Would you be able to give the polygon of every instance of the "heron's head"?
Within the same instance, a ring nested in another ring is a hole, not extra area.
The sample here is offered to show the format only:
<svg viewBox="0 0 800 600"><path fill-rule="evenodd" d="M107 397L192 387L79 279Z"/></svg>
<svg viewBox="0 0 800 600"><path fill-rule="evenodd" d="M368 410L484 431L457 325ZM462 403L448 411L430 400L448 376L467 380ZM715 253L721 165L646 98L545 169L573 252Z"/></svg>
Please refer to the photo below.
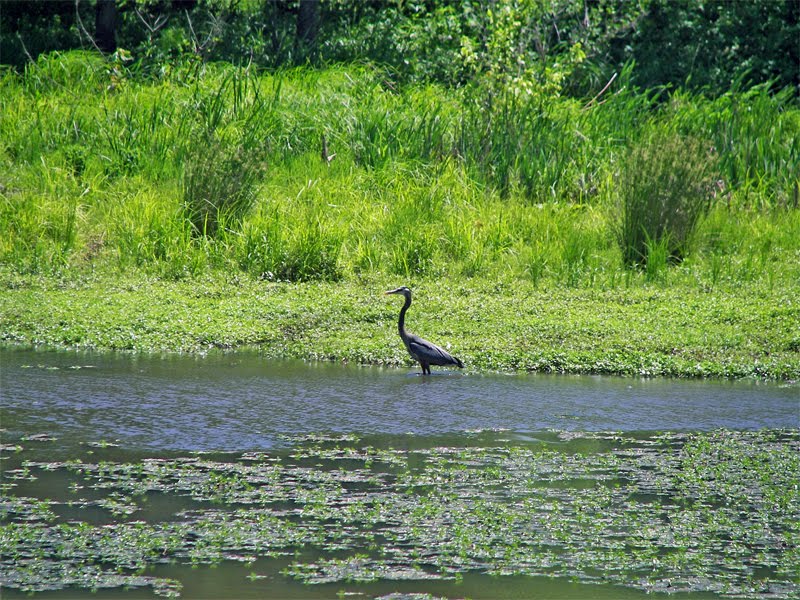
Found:
<svg viewBox="0 0 800 600"><path fill-rule="evenodd" d="M385 295L396 294L401 294L407 298L411 297L411 291L407 286L402 286L392 290L384 292Z"/></svg>

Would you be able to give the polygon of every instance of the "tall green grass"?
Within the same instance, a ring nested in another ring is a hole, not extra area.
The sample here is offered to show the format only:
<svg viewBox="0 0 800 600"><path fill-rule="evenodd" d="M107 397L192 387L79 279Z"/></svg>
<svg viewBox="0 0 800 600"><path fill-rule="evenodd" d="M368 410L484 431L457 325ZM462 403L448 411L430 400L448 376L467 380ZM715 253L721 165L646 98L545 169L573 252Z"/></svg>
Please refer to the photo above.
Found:
<svg viewBox="0 0 800 600"><path fill-rule="evenodd" d="M654 133L648 134L628 151L623 161L619 183L620 210L621 216L617 228L617 235L624 262L629 265L647 265L654 257L659 264L665 257L679 262L689 253L692 236L698 221L708 209L712 186L713 175L716 171L716 156L700 140L663 131L662 127Z"/></svg>
<svg viewBox="0 0 800 600"><path fill-rule="evenodd" d="M238 227L256 203L258 189L266 170L259 157L248 151L241 145L227 145L212 135L203 135L194 139L197 145L185 155L183 186L184 211L195 232L204 236L215 237L222 227Z"/></svg>
<svg viewBox="0 0 800 600"><path fill-rule="evenodd" d="M475 86L453 91L432 85L397 89L371 66L300 69L269 74L212 64L156 82L137 81L89 54L43 56L22 75L2 73L0 92L0 260L20 270L36 272L93 267L145 269L163 277L192 277L211 269L236 270L272 280L336 279L366 273L391 273L404 280L442 275L526 278L542 286L611 287L636 283L666 285L678 279L716 285L731 281L796 277L800 232L792 195L800 172L800 110L788 92L771 96L763 89L735 91L714 101L678 91L667 102L655 92L634 92L624 79L604 97L589 104L568 98L493 96ZM630 231L639 232L657 197L664 211L630 254L619 242L620 196L643 205L642 216L630 218ZM715 183L704 209L690 216L677 188L692 181L691 163ZM659 230L667 214L687 214L685 233ZM656 181L652 189L632 182L640 171ZM321 158L321 136L336 157L329 163ZM628 272L631 261L648 265L643 272ZM679 266L668 264L676 254L685 258ZM713 147L718 162L704 162Z"/></svg>

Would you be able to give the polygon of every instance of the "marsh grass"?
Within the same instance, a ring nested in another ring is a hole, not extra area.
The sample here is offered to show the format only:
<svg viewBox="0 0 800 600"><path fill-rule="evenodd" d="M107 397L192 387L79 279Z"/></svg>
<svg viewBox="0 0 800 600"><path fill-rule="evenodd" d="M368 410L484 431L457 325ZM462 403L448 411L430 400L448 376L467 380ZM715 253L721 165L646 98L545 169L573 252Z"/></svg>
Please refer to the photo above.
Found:
<svg viewBox="0 0 800 600"><path fill-rule="evenodd" d="M672 258L670 251L670 237L667 235L658 240L651 239L647 236L645 242L646 255L645 270L645 277L647 281L664 283L667 278L667 274L670 262Z"/></svg>
<svg viewBox="0 0 800 600"><path fill-rule="evenodd" d="M797 250L791 195L800 169L800 116L787 94L769 95L764 90L736 91L715 101L679 92L663 105L656 92L636 92L623 84L601 103L585 105L574 99L491 95L475 87L451 91L435 85L394 87L380 69L367 66L293 70L267 75L228 66L209 65L156 82L136 80L85 54L43 56L22 75L5 73L0 80L0 229L0 259L23 271L43 272L52 266L81 269L100 263L145 270L173 278L231 269L275 280L335 279L368 273L389 273L404 277L514 275L543 286L596 287L643 284L667 285L680 279L721 281L780 276L797 270L780 268ZM762 232L749 227L744 213L775 224ZM337 157L329 164L320 157L322 134ZM670 266L662 270L654 257L666 244ZM719 177L715 198L704 195L706 180ZM650 263L650 272L628 273L625 265ZM702 219L707 206L726 208ZM713 146L720 166L707 162ZM692 256L679 270L671 263Z"/></svg>
<svg viewBox="0 0 800 600"><path fill-rule="evenodd" d="M717 199L727 203L757 208L797 206L794 197L800 171L800 117L798 113L796 97L790 89L772 92L767 85L758 85L746 91L736 85L727 93L713 101L683 92L675 93L663 114L679 131L707 140L715 150L721 187Z"/></svg>
<svg viewBox="0 0 800 600"><path fill-rule="evenodd" d="M249 224L242 234L243 241L239 246L239 264L243 270L264 279L283 281L306 281L316 279L330 281L335 281L341 277L339 258L341 251L341 242L338 237L329 233L320 222L305 227L292 236L286 234L279 215L275 212L273 217Z"/></svg>
<svg viewBox="0 0 800 600"><path fill-rule="evenodd" d="M106 204L96 209L103 214L97 220L112 223L110 229L101 229L100 238L106 251L115 257L115 262L121 270L139 269L150 270L169 279L179 279L199 274L209 266L208 244L196 239L177 202L167 203L157 202L154 197L162 191L142 184L139 188L127 189L123 188L106 198ZM171 195L178 195L178 190L175 185Z"/></svg>
<svg viewBox="0 0 800 600"><path fill-rule="evenodd" d="M196 234L208 237L216 237L222 224L237 229L255 204L260 184L266 175L266 152L269 141L261 138L264 133L270 131L274 114L273 105L280 97L280 80L276 85L271 98L262 94L258 79L246 70L232 70L224 75L215 87L205 88L195 84L190 102L192 119L187 125L182 118L178 129L188 130L188 142L178 146L182 151L180 157L183 168L183 195L184 211Z"/></svg>
<svg viewBox="0 0 800 600"><path fill-rule="evenodd" d="M617 234L625 265L646 265L651 258L661 261L664 251L670 260L679 262L688 255L696 224L709 207L712 177L715 171L714 157L702 141L658 129L634 144L625 157L621 171L619 191L620 218Z"/></svg>
<svg viewBox="0 0 800 600"><path fill-rule="evenodd" d="M200 137L186 155L185 173L183 181L183 195L184 211L196 234L215 238L222 225L233 228L238 227L255 204L259 187L266 170L259 156L250 155L242 145L227 146L214 137L206 138Z"/></svg>

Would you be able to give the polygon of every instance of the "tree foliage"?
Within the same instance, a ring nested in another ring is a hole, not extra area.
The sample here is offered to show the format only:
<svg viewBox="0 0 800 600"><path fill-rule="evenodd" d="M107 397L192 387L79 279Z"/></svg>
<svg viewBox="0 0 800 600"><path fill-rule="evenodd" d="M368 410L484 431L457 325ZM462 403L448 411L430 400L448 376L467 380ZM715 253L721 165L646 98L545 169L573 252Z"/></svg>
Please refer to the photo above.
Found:
<svg viewBox="0 0 800 600"><path fill-rule="evenodd" d="M617 63L633 58L637 63L636 80L644 88L658 85L687 86L723 92L740 81L748 86L773 80L778 88L791 87L797 90L800 85L800 5L796 0L753 0L741 1L719 0L653 0L646 12L629 34L618 37L610 47L610 63Z"/></svg>
<svg viewBox="0 0 800 600"><path fill-rule="evenodd" d="M642 87L668 86L701 89L716 96L733 86L772 82L775 88L800 87L800 4L794 0L702 0L640 0L624 2L613 0L446 0L442 1L278 0L117 0L117 45L133 58L133 65L142 75L158 77L181 61L224 61L270 68L307 64L366 61L385 66L396 83L430 81L460 86L482 77L519 91L593 96L625 63L635 62L633 82ZM80 47L91 49L96 46L95 16L99 0L3 0L0 16L0 61L19 69L40 53Z"/></svg>

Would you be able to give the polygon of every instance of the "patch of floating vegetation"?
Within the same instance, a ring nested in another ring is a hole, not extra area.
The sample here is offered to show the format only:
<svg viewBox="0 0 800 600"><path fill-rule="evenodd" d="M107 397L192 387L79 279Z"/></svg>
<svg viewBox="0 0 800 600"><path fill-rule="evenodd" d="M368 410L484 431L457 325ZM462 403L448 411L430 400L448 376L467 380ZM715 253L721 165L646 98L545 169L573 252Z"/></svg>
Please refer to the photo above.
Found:
<svg viewBox="0 0 800 600"><path fill-rule="evenodd" d="M231 455L200 455L127 461L99 460L33 461L14 445L4 447L19 464L2 472L0 504L0 586L31 592L71 587L90 589L150 586L156 594L173 598L181 593L178 581L145 575L148 568L165 563L213 565L229 559L247 563L279 557L288 562L282 573L307 584L393 580L459 580L467 573L564 577L584 582L613 583L650 591L705 591L742 598L788 598L800 595L800 430L778 430L643 434L550 432L533 441L511 440L505 431L459 437L462 443L438 445L421 437L382 445L354 436L302 436L287 449ZM149 507L165 496L179 502L181 509L157 515ZM87 511L105 511L102 524ZM57 476L61 490L43 480Z"/></svg>
<svg viewBox="0 0 800 600"><path fill-rule="evenodd" d="M435 596L425 593L390 593L390 594L379 596L374 600L447 600L444 598Z"/></svg>
<svg viewBox="0 0 800 600"><path fill-rule="evenodd" d="M58 438L49 433L44 433L34 434L23 436L20 440L27 442L49 442L56 441Z"/></svg>

